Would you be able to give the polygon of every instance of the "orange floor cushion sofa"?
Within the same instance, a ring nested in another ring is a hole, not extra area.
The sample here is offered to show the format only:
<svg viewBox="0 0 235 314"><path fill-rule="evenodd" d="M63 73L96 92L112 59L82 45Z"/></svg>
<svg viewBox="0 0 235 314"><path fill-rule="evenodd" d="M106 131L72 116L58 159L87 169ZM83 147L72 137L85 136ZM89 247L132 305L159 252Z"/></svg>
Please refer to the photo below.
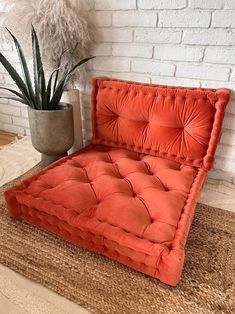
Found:
<svg viewBox="0 0 235 314"><path fill-rule="evenodd" d="M211 167L220 132L225 107L229 99L229 91L225 89L210 89L175 87L147 84L104 78L94 78L93 82L92 103L92 112L93 132L92 143L74 154L59 160L48 167L26 179L16 186L6 191L5 194L10 216L25 220L48 230L66 239L107 256L146 274L158 278L164 283L175 286L180 278L184 261L184 248L194 212L197 198L208 171Z"/></svg>

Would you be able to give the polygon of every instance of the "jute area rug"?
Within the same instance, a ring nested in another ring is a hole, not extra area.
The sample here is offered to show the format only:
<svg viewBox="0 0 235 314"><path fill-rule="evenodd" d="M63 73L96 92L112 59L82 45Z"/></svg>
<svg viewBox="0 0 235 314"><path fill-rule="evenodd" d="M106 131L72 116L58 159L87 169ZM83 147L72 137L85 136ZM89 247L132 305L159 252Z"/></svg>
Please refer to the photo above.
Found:
<svg viewBox="0 0 235 314"><path fill-rule="evenodd" d="M6 213L5 202L1 196L0 204L1 208L0 223L0 262L23 275L53 290L59 294L75 302L94 313L139 313L143 314L160 313L169 314L174 313L235 313L235 213L198 204L196 213L187 244L186 261L181 281L176 288L165 285L155 279L130 269L116 262L68 242L50 233L24 222L9 218ZM16 180L4 186L1 191L14 184ZM34 173L35 168L29 173Z"/></svg>

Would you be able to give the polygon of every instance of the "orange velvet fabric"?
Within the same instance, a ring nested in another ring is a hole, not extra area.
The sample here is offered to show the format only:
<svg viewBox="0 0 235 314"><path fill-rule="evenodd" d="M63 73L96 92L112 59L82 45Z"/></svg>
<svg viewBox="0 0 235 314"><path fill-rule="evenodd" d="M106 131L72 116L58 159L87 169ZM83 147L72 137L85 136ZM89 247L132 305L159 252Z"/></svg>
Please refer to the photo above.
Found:
<svg viewBox="0 0 235 314"><path fill-rule="evenodd" d="M229 99L229 92L225 89L210 89L174 87L146 84L135 83L131 82L104 78L93 79L93 95L92 99L93 111L93 143L119 147L124 147L136 151L177 161L181 163L198 167L202 166L208 170L212 166L214 150L216 146L225 106ZM213 128L213 138L210 136ZM216 114L218 117L214 120Z"/></svg>
<svg viewBox="0 0 235 314"><path fill-rule="evenodd" d="M222 120L224 108L230 94L225 90L207 90L156 86L96 77L93 81L92 103L93 107L93 143L76 153L60 160L25 180L5 193L10 215L33 223L49 230L67 239L119 261L135 269L155 277L170 285L176 285L180 278L184 260L184 247L192 220L198 194L212 162ZM196 99L188 101L193 95ZM185 100L181 102L183 92ZM161 92L166 96L162 99Z"/></svg>

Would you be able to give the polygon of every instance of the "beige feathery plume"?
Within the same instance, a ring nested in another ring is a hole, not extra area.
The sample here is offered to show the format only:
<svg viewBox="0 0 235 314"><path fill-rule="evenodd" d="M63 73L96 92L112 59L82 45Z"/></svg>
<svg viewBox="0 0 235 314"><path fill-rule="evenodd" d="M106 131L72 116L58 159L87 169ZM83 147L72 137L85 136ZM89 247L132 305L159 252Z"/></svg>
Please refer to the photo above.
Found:
<svg viewBox="0 0 235 314"><path fill-rule="evenodd" d="M67 53L64 59L70 54L77 42L79 42L78 50L73 62L77 62L82 58L88 54L88 50L91 42L91 28L86 19L86 10L89 9L89 1L79 0L29 0L0 0L6 4L6 13L4 13L1 22L1 34L2 38L8 36L3 28L8 27L20 41L27 56L30 58L31 54L31 40L30 36L31 24L33 24L37 32L40 43L43 62L47 71L57 68L59 58L62 52L66 49ZM74 79L78 79L79 72L78 70Z"/></svg>

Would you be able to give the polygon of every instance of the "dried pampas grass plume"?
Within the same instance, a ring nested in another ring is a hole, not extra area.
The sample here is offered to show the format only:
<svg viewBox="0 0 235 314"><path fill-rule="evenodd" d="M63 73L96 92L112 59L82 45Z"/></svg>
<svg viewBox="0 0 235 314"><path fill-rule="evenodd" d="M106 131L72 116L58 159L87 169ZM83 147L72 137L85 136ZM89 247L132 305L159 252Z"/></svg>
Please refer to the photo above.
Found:
<svg viewBox="0 0 235 314"><path fill-rule="evenodd" d="M37 32L40 42L42 57L46 70L50 71L56 68L58 63L59 58L62 52L66 50L65 59L71 52L77 42L79 42L78 51L75 57L74 63L83 57L87 56L89 47L91 42L91 27L88 25L86 17L86 10L89 9L89 1L79 0L37 0L2 0L0 1L5 2L6 10L7 11L3 16L1 23L1 36L5 38L9 38L5 31L5 27L9 28L21 42L25 52L28 57L31 57L31 41L30 34L31 24L33 24ZM73 82L78 78L79 73L77 72ZM84 3L86 7L84 9Z"/></svg>

